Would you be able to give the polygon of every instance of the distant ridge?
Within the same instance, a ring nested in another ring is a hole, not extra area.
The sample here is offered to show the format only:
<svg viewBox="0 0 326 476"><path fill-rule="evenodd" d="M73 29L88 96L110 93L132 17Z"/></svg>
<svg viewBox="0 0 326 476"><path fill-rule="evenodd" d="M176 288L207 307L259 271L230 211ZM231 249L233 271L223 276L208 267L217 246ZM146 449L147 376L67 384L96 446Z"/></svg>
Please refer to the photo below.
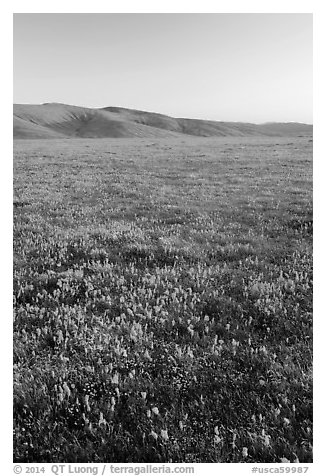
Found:
<svg viewBox="0 0 326 476"><path fill-rule="evenodd" d="M160 138L179 137L185 135L204 137L225 136L311 136L313 131L313 125L298 123L272 123L258 124L235 122L228 122L179 118L175 118L161 114L118 107L88 108L57 103L47 103L40 105L14 104L13 113L13 139L45 139L79 137L84 138L128 138L137 137Z"/></svg>

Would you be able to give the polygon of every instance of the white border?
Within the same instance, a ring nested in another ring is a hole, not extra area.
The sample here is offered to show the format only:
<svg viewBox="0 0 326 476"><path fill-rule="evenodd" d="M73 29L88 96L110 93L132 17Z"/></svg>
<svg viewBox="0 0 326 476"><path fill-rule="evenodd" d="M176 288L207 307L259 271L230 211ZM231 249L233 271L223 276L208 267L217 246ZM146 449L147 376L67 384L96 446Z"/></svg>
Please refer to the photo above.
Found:
<svg viewBox="0 0 326 476"><path fill-rule="evenodd" d="M90 3L85 1L66 1L60 0L56 2L42 2L38 0L28 1L16 0L12 4L10 10L14 12L26 12L35 13L37 12L50 13L58 12L63 13L106 13L179 13L214 13L293 13L308 13L313 11L314 2L305 0L283 0L267 1L249 0L245 2L240 0L219 1L205 0L201 0L200 2L176 0L140 0L136 1L128 0L121 0L118 2L99 0L94 0Z"/></svg>

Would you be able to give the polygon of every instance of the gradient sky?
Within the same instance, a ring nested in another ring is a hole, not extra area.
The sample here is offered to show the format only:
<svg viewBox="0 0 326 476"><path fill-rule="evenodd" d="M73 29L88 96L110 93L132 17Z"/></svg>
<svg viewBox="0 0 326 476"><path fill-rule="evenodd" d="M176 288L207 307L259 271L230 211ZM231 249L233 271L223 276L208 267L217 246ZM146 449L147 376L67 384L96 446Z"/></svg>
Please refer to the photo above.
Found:
<svg viewBox="0 0 326 476"><path fill-rule="evenodd" d="M207 14L39 14L14 14L14 102L38 104L46 102L58 102L89 107L119 106L163 113L172 116L231 121L265 122L270 121L294 121L312 123L312 14L219 14L215 13Z"/></svg>

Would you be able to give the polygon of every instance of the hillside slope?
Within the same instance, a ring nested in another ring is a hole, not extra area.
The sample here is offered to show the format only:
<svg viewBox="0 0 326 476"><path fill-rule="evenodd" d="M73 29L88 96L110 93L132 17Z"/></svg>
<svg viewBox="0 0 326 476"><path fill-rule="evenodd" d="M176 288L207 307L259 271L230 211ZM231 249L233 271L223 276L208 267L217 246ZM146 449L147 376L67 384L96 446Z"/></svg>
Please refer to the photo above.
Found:
<svg viewBox="0 0 326 476"><path fill-rule="evenodd" d="M312 125L293 123L276 123L258 124L213 121L181 118L175 118L161 114L116 107L108 107L97 109L88 108L56 103L47 103L40 105L29 105L15 104L13 115L14 122L13 133L15 139L26 139L72 137L95 138L128 138L137 137L160 138L178 137L185 134L195 136L211 137L216 136L287 136L312 135Z"/></svg>
<svg viewBox="0 0 326 476"><path fill-rule="evenodd" d="M36 127L42 131L42 137L46 139L46 133L49 138L58 137L86 137L94 138L109 137L116 138L139 137L174 137L178 135L170 131L165 131L161 129L143 125L127 120L122 116L121 117L104 110L85 108L61 104L44 104L42 105L14 105L14 138L34 138L36 134ZM28 136L27 123L32 133ZM22 124L26 127L22 131Z"/></svg>

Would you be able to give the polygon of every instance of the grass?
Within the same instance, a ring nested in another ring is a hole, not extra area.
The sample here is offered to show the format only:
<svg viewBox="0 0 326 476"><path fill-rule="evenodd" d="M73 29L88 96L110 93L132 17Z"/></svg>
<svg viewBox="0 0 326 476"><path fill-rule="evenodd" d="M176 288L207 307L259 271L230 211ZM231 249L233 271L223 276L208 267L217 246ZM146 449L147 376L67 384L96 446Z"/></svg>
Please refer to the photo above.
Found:
<svg viewBox="0 0 326 476"><path fill-rule="evenodd" d="M249 462L312 462L312 143L309 137L297 138L239 138L164 140L75 140L19 141L15 142L14 173L14 461L19 462Z"/></svg>

